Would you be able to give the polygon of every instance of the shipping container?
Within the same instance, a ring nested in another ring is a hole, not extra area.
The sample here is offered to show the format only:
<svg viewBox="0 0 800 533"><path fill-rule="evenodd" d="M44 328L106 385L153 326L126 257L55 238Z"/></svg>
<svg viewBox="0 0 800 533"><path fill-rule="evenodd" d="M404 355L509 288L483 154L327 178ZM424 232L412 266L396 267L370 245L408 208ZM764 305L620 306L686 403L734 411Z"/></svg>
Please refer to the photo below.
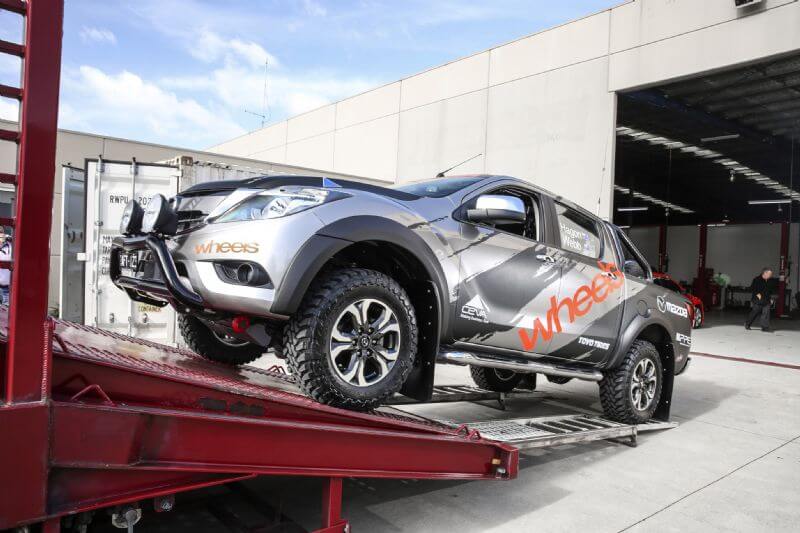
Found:
<svg viewBox="0 0 800 533"><path fill-rule="evenodd" d="M177 156L166 161L154 163L142 163L135 161L111 161L100 159L87 159L84 168L62 166L62 231L59 310L60 318L171 345L181 344L176 327L176 314L170 306L163 308L131 301L125 293L113 285L108 274L111 241L118 235L122 213L127 202L134 198L144 207L156 193L170 198L179 191L198 183L228 179L241 179L275 174L332 175L318 171L266 164L267 169L195 160L188 156Z"/></svg>

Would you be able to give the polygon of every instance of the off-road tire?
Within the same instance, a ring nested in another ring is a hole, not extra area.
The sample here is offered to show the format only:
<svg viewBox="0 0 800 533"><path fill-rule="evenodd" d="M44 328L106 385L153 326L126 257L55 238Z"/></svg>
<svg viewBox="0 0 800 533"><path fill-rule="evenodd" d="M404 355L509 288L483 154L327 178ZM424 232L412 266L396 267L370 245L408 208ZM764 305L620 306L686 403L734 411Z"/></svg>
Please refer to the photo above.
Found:
<svg viewBox="0 0 800 533"><path fill-rule="evenodd" d="M638 339L630 347L621 365L616 368L606 371L603 378L599 383L601 403L605 414L608 418L624 423L636 424L645 422L651 418L659 403L663 382L663 368L659 353L652 343ZM631 395L631 390L634 371L640 361L648 357L655 365L655 374L657 381L654 396L649 406L644 410L640 410L635 407Z"/></svg>
<svg viewBox="0 0 800 533"><path fill-rule="evenodd" d="M235 347L224 344L213 334L209 328L198 319L190 315L179 313L178 322L180 332L188 347L197 354L209 360L230 365L243 365L258 359L266 350L258 345L250 343Z"/></svg>
<svg viewBox="0 0 800 533"><path fill-rule="evenodd" d="M348 268L324 272L313 282L296 313L288 322L284 331L284 351L288 368L303 392L318 402L353 410L368 410L376 408L401 388L413 367L417 352L418 331L414 307L405 290L394 280L381 272L360 268ZM394 313L400 325L400 349L394 364L385 377L371 385L359 387L343 381L332 367L329 344L330 332L340 314L348 305L365 297L377 299L389 306Z"/></svg>
<svg viewBox="0 0 800 533"><path fill-rule="evenodd" d="M510 392L519 386L525 376L523 373L519 373L508 370L502 370L498 369L474 366L470 366L470 372L473 380L478 387L482 389L498 392Z"/></svg>

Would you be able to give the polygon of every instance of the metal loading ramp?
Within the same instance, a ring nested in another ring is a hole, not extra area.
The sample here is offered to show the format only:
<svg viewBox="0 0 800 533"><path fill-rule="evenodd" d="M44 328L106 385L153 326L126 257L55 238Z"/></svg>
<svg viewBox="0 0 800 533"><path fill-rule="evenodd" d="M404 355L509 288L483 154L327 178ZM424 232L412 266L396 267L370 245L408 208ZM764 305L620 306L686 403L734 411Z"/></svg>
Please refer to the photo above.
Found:
<svg viewBox="0 0 800 533"><path fill-rule="evenodd" d="M302 395L289 377L279 369L234 368L210 362L193 353L66 321L54 321L52 335L53 356L51 372L50 445L45 508L36 516L16 516L11 499L0 498L0 528L143 499L260 475L303 475L329 479L323 500L331 515L323 518L323 527L344 526L339 513L342 477L442 479L511 479L517 475L518 451L509 445L488 440L466 428L456 428L392 410L358 413L320 404ZM4 349L7 338L7 309L0 307L0 342ZM12 438L0 443L0 453L13 454L14 447L24 445Z"/></svg>

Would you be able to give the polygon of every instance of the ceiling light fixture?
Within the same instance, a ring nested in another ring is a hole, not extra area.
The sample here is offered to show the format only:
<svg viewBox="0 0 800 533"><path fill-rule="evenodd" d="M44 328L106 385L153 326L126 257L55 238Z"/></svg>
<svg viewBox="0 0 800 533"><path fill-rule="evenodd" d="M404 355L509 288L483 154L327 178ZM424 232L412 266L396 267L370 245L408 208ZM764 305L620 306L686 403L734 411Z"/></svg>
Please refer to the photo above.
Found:
<svg viewBox="0 0 800 533"><path fill-rule="evenodd" d="M705 143L726 140L731 140L740 138L740 134L732 134L728 135L724 135L712 137L700 138L701 142Z"/></svg>
<svg viewBox="0 0 800 533"><path fill-rule="evenodd" d="M645 206L642 206L638 207L621 207L617 208L618 213L619 212L632 212L647 211L649 208Z"/></svg>
<svg viewBox="0 0 800 533"><path fill-rule="evenodd" d="M786 204L792 201L788 199L779 199L777 200L752 200L748 201L748 205L767 205L782 204Z"/></svg>

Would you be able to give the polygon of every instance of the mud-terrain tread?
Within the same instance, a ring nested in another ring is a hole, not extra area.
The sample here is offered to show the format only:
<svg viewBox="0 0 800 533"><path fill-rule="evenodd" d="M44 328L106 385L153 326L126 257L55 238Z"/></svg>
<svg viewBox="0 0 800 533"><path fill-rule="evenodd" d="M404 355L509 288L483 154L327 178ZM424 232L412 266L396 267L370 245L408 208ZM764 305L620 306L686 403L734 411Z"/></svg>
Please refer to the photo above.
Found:
<svg viewBox="0 0 800 533"><path fill-rule="evenodd" d="M376 408L401 388L412 368L416 357L418 332L414 308L406 292L395 280L380 272L362 268L348 268L323 273L315 280L302 301L298 310L286 326L283 337L287 368L305 394L318 402L348 409L364 411ZM399 357L393 369L399 367L401 371L390 378L391 384L380 396L370 399L360 399L347 396L333 386L333 378L322 366L321 357L326 357L327 347L318 343L327 339L314 339L311 332L326 323L337 296L363 286L380 286L394 294L406 310L410 327L410 337L404 340L410 348L410 358L403 360Z"/></svg>
<svg viewBox="0 0 800 533"><path fill-rule="evenodd" d="M470 365L470 373L473 380L479 388L496 392L511 392L520 384L524 377L523 373L516 373L512 379L505 381L497 379L492 368L481 367Z"/></svg>
<svg viewBox="0 0 800 533"><path fill-rule="evenodd" d="M599 383L601 405L606 417L624 423L636 424L647 421L638 416L628 400L628 376L633 372L638 355L644 351L651 351L658 363L656 367L659 372L663 372L660 356L656 348L652 343L642 340L636 340L631 345L621 365L604 373L603 378ZM659 382L658 393L654 399L653 405L657 406L660 400L660 396L663 386L663 375L659 375Z"/></svg>
<svg viewBox="0 0 800 533"><path fill-rule="evenodd" d="M205 325L199 320L191 315L179 314L178 319L179 330L188 347L197 354L212 361L235 366L247 364L261 357L266 350L258 345L250 344L239 347L230 347L219 342Z"/></svg>

